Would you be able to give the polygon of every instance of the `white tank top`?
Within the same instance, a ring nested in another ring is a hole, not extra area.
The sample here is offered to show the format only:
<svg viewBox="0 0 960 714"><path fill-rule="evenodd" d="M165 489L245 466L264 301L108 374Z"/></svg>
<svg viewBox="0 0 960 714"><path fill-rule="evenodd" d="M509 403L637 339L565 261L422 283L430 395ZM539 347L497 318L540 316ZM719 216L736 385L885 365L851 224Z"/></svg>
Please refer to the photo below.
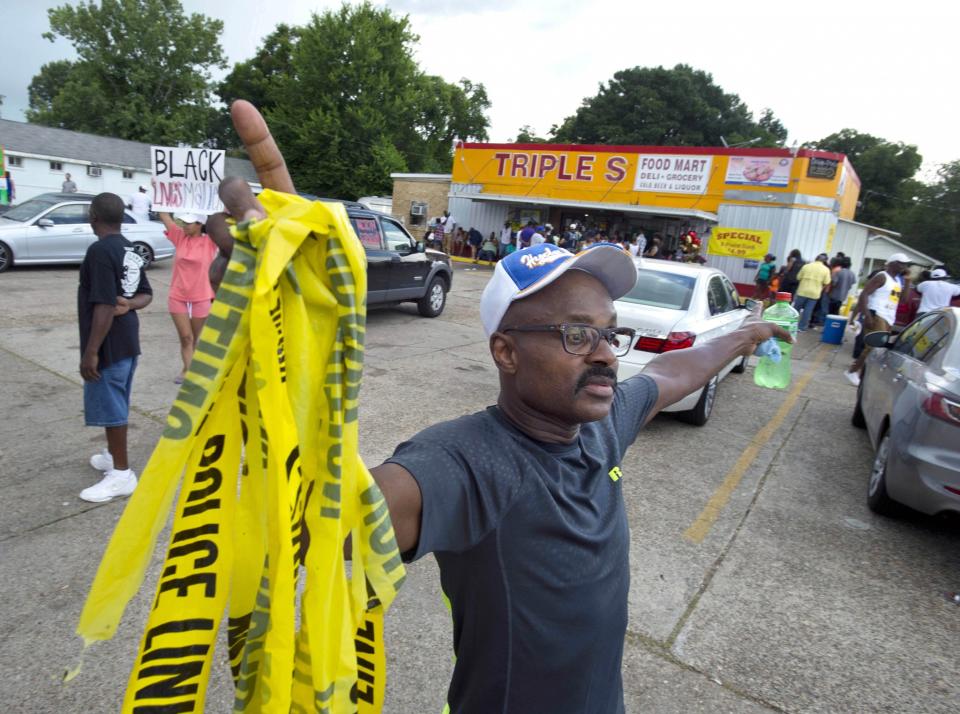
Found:
<svg viewBox="0 0 960 714"><path fill-rule="evenodd" d="M896 319L896 313L900 298L902 287L900 279L892 277L886 270L881 273L885 279L885 283L868 297L868 308L874 312L892 326Z"/></svg>

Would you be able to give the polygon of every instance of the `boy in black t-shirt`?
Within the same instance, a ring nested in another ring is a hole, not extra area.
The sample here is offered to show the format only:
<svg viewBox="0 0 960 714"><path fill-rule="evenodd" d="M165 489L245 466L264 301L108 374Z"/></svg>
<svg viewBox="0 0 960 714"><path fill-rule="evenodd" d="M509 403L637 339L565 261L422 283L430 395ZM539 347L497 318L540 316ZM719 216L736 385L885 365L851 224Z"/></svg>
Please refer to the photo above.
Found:
<svg viewBox="0 0 960 714"><path fill-rule="evenodd" d="M127 423L132 382L140 349L139 340L139 323L136 311L151 303L152 291L143 269L145 263L120 232L124 211L123 199L113 193L101 193L91 202L89 222L99 241L89 246L80 270L78 294L78 314L81 356L80 371L84 381L84 409L86 425L105 427L108 449L91 457L92 467L105 472L101 481L81 492L80 497L89 502L103 502L132 493L136 486L136 478L127 461Z"/></svg>

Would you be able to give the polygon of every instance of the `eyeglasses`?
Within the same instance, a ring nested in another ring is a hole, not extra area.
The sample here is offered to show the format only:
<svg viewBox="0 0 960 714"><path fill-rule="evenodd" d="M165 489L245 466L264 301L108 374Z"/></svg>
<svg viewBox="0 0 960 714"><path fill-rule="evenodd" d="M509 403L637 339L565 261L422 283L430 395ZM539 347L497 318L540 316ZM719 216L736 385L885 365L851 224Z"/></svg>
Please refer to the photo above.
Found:
<svg viewBox="0 0 960 714"><path fill-rule="evenodd" d="M500 332L561 332L563 349L569 354L582 356L592 354L598 347L601 339L605 340L610 346L615 356L619 357L624 355L628 352L636 333L634 329L625 327L605 328L598 328L591 325L576 323L564 323L560 324L525 326L506 328Z"/></svg>

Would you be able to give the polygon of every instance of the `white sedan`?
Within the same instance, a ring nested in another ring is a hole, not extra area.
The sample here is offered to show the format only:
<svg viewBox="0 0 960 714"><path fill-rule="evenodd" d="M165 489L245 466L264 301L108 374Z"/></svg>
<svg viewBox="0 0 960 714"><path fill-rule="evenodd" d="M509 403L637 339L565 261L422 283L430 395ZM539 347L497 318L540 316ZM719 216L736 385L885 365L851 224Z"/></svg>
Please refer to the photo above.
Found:
<svg viewBox="0 0 960 714"><path fill-rule="evenodd" d="M97 239L88 223L88 210L94 195L77 193L69 194L47 193L38 196L13 207L0 216L0 273L13 265L75 263L81 263L88 247ZM172 257L175 248L165 236L163 224L153 221L139 222L128 210L123 219L122 232L148 266L154 261Z"/></svg>
<svg viewBox="0 0 960 714"><path fill-rule="evenodd" d="M615 302L619 325L636 329L637 333L629 352L619 359L618 379L624 380L642 371L656 355L703 344L738 328L748 316L748 311L742 308L737 290L727 276L717 269L684 263L637 258L638 278L633 290ZM716 398L717 385L730 371L744 372L747 358L738 358L729 364L706 386L664 410L677 413L678 418L695 425L704 425L709 418Z"/></svg>

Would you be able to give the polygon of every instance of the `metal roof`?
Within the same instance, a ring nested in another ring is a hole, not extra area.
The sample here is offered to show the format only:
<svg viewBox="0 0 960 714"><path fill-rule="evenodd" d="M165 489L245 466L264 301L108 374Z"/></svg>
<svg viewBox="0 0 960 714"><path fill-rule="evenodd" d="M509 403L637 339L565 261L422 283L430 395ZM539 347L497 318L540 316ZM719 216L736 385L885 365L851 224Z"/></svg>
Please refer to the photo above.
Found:
<svg viewBox="0 0 960 714"><path fill-rule="evenodd" d="M584 209L655 215L659 216L696 218L714 223L718 222L717 214L696 209L692 209L631 204L609 203L561 199L545 197L531 197L502 194L470 193L455 190L448 193L448 198L463 198L475 201L486 201L513 204L525 204L574 208L580 210Z"/></svg>
<svg viewBox="0 0 960 714"><path fill-rule="evenodd" d="M151 144L108 137L16 121L0 119L0 143L7 152L28 154L100 165L106 165L149 172L151 168L149 151ZM258 178L250 161L227 156L225 162L227 175L237 175L248 181L257 182Z"/></svg>

